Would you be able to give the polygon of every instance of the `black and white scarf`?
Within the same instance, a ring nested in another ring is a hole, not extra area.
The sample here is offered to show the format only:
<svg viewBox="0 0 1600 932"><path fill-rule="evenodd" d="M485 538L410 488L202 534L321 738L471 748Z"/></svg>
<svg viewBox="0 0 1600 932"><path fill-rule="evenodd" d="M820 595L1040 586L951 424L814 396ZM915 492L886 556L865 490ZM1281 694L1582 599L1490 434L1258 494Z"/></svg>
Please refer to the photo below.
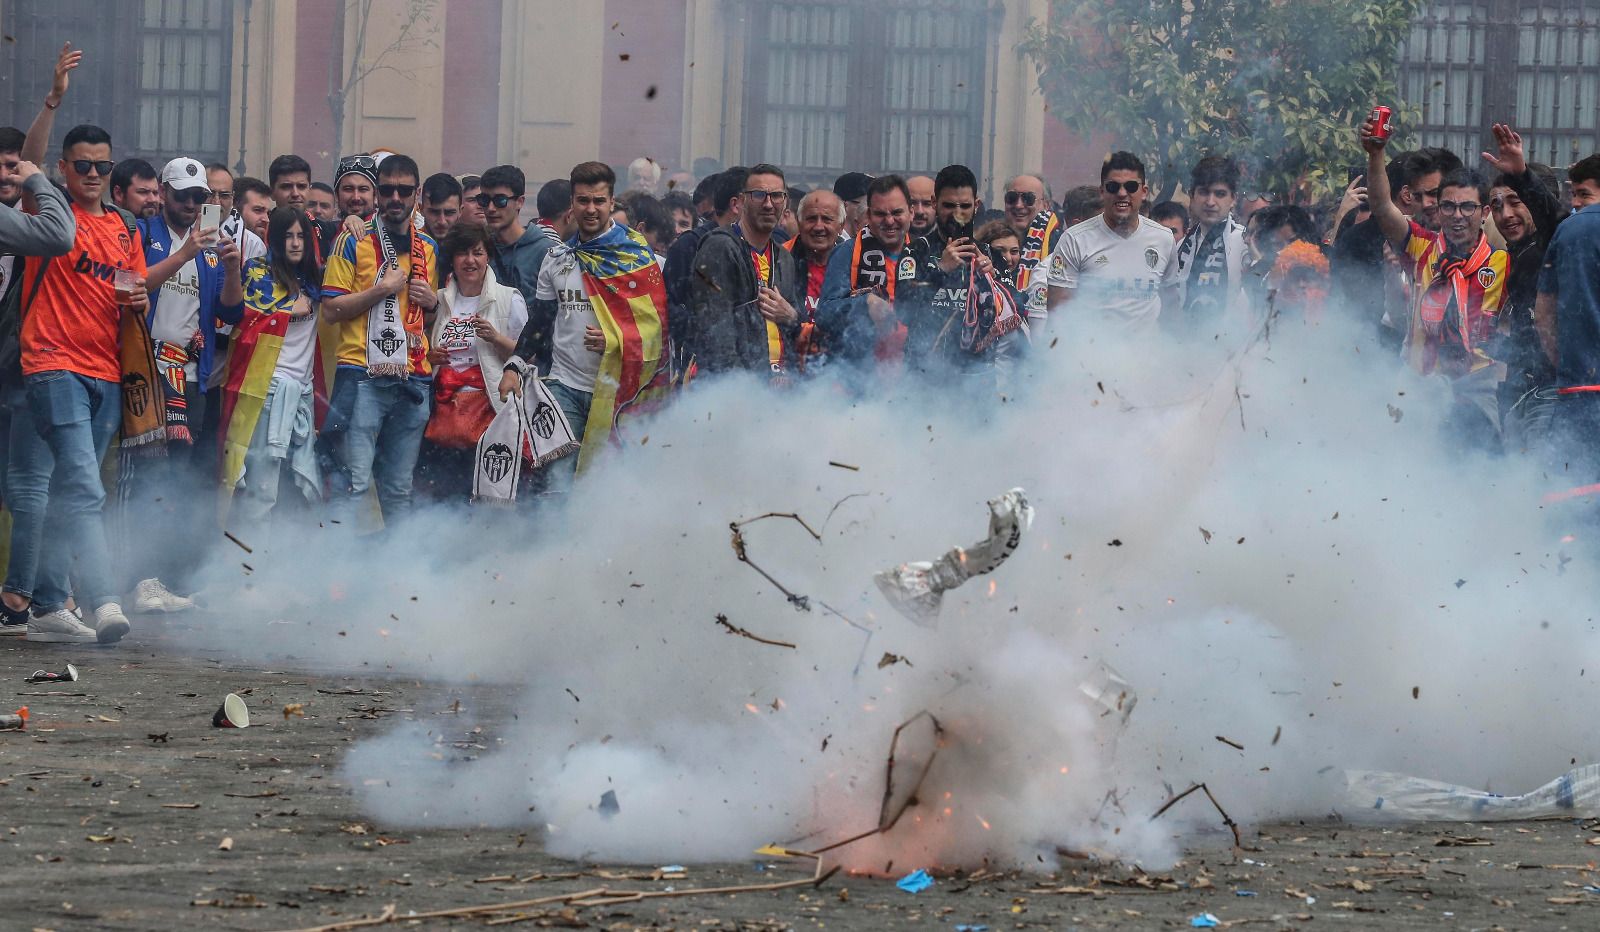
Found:
<svg viewBox="0 0 1600 932"><path fill-rule="evenodd" d="M400 310L399 294L390 294L368 312L367 333L368 376L375 378L393 377L404 378L409 375L408 348L409 344L408 336ZM379 281L392 269L397 267L398 261L391 238L379 219L375 218L372 223L379 248L381 261L375 277Z"/></svg>

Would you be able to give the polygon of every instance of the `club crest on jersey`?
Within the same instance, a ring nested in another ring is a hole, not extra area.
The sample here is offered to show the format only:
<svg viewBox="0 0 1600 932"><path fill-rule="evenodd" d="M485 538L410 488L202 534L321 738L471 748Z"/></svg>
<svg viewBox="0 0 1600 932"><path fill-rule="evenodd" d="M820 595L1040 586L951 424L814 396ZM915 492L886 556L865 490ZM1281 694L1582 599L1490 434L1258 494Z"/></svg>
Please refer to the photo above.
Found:
<svg viewBox="0 0 1600 932"><path fill-rule="evenodd" d="M905 256L900 262L898 270L898 279L903 280L914 279L916 274L916 261L914 257L910 256Z"/></svg>
<svg viewBox="0 0 1600 932"><path fill-rule="evenodd" d="M1148 267L1153 270L1156 268L1160 257L1159 251L1153 247L1148 247L1144 252L1144 257Z"/></svg>
<svg viewBox="0 0 1600 932"><path fill-rule="evenodd" d="M218 265L218 257L216 253L208 250L204 254L205 260L208 266L209 267L215 269Z"/></svg>
<svg viewBox="0 0 1600 932"><path fill-rule="evenodd" d="M1477 274L1478 282L1481 288L1486 289L1490 288L1496 280L1496 273L1492 268L1484 267L1478 270Z"/></svg>

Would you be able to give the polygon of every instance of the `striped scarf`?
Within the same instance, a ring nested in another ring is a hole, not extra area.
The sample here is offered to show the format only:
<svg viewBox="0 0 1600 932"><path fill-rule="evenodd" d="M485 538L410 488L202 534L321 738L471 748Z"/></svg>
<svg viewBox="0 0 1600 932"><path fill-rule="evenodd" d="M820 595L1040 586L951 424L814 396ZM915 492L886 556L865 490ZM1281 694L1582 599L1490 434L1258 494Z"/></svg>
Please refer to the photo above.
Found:
<svg viewBox="0 0 1600 932"><path fill-rule="evenodd" d="M1060 219L1054 211L1046 209L1037 214L1029 226L1023 241L1021 255L1016 274L1016 288L1025 295L1030 291L1030 283L1035 283L1035 273L1053 249L1061 229ZM1043 283L1042 275L1037 282Z"/></svg>

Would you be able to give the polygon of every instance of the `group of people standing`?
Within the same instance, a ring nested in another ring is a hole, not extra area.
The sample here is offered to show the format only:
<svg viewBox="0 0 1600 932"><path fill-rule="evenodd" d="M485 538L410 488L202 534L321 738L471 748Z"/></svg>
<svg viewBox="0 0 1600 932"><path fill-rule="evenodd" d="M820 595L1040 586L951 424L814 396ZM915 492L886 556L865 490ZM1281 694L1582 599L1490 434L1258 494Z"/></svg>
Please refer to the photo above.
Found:
<svg viewBox="0 0 1600 932"><path fill-rule="evenodd" d="M137 158L116 162L110 135L92 124L70 128L61 140L58 189L38 168L79 53L63 49L52 90L30 130L0 129L0 414L7 450L1 489L11 521L0 633L48 642L116 642L129 631L128 613L186 611L213 527L262 544L284 511L342 533L402 527L418 495L449 504L556 502L628 427L687 385L741 371L779 388L825 375L848 397L919 380L983 398L1005 394L1042 336L1075 338L1058 317L1122 340L1245 338L1265 321L1288 314L1315 324L1332 305L1361 317L1420 374L1447 378L1457 401L1449 431L1468 445L1498 450L1539 392L1567 399L1565 415L1600 423L1600 205L1600 155L1570 167L1572 212L1562 209L1554 176L1526 162L1516 133L1497 125L1492 180L1430 151L1388 158L1375 124L1361 127L1368 165L1330 221L1241 193L1241 165L1221 155L1200 159L1187 179L1188 204L1150 205L1145 165L1131 152L1112 152L1100 166L1100 187L1070 190L1058 205L1039 175L1010 178L995 209L985 209L974 171L954 164L926 176L843 174L828 188L796 190L774 163L726 169L658 198L592 160L532 192L517 166L497 165L475 176L424 175L412 157L387 151L343 157L327 185L295 154L272 159L263 181L180 155L157 169Z"/></svg>

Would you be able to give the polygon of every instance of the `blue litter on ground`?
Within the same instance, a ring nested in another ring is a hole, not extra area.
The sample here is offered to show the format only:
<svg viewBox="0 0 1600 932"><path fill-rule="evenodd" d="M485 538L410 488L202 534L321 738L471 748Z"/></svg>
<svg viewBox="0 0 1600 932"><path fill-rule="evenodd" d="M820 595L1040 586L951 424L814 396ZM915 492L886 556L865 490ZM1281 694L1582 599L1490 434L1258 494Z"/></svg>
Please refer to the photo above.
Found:
<svg viewBox="0 0 1600 932"><path fill-rule="evenodd" d="M1258 893L1254 891L1244 890L1236 890L1234 894L1238 897L1254 897L1258 896Z"/></svg>
<svg viewBox="0 0 1600 932"><path fill-rule="evenodd" d="M914 894L922 892L933 885L934 880L924 869L918 869L897 881L896 886L903 891Z"/></svg>
<svg viewBox="0 0 1600 932"><path fill-rule="evenodd" d="M955 928L955 932L988 932L989 926L980 924L958 924Z"/></svg>
<svg viewBox="0 0 1600 932"><path fill-rule="evenodd" d="M1220 920L1212 914L1208 913L1204 913L1193 917L1190 920L1191 927L1200 928L1213 928L1220 925Z"/></svg>

